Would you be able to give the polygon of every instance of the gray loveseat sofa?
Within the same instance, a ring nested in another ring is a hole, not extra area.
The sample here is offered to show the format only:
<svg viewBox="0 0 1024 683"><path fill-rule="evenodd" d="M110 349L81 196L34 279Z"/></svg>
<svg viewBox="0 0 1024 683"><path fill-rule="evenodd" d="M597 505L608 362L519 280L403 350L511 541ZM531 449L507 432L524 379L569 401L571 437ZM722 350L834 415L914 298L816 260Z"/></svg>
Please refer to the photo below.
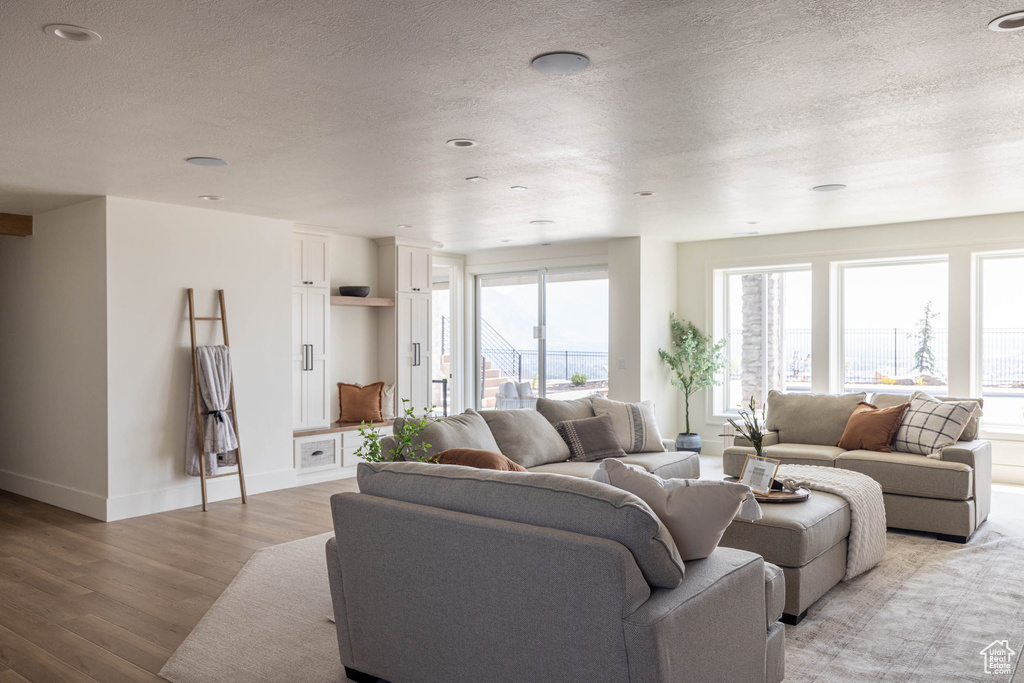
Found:
<svg viewBox="0 0 1024 683"><path fill-rule="evenodd" d="M568 401L558 401L541 398L536 400L536 409L467 411L463 414L439 419L418 435L418 442L430 444L429 456L451 448L472 448L497 451L531 471L561 474L590 478L599 466L599 462L569 461L569 450L553 426L561 421L595 416L591 398ZM692 452L676 452L673 440L662 440L665 451L629 454L619 459L626 463L637 465L664 478L700 478L699 454ZM388 452L398 445L393 436L382 439L382 447ZM394 428L399 429L402 423L399 417Z"/></svg>
<svg viewBox="0 0 1024 683"><path fill-rule="evenodd" d="M844 468L860 472L873 478L882 486L888 527L935 533L943 540L966 542L991 511L992 454L990 441L977 439L978 428L977 417L973 418L958 443L945 448L935 457L896 452L889 453L861 450L844 450L836 446L850 417L859 401L868 401L866 393L838 395L782 393L770 391L767 404L764 455L784 463ZM739 477L747 455L755 451L739 442L724 451L723 464L725 475ZM908 395L877 393L869 401L882 409L910 401ZM972 400L982 405L982 400L938 397L942 400Z"/></svg>
<svg viewBox="0 0 1024 683"><path fill-rule="evenodd" d="M585 479L541 473L501 472L435 464L399 462L358 465L359 493L339 493L331 498L336 537L327 542L326 553L341 662L353 680L372 681L379 677L392 682L485 681L489 683L543 681L670 683L777 683L784 675L784 626L779 623L785 593L783 573L754 553L720 547L705 559L682 563L669 533L646 504L625 491Z"/></svg>

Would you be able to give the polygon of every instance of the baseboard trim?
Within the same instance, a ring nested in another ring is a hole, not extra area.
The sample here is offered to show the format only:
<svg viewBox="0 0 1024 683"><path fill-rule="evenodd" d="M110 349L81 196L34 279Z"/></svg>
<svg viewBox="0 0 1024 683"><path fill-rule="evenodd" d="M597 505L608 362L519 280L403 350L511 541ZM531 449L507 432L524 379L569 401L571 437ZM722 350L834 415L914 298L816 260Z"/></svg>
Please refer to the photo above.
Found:
<svg viewBox="0 0 1024 683"><path fill-rule="evenodd" d="M107 498L101 495L5 470L0 470L0 488L7 491L81 514L102 521L107 521Z"/></svg>
<svg viewBox="0 0 1024 683"><path fill-rule="evenodd" d="M106 521L113 521L200 505L202 501L200 480L196 477L183 484L159 489L112 497L106 500ZM297 484L294 469L289 468L275 471L246 475L246 488L249 495L293 487ZM226 477L207 481L208 501L213 502L241 498L237 477Z"/></svg>

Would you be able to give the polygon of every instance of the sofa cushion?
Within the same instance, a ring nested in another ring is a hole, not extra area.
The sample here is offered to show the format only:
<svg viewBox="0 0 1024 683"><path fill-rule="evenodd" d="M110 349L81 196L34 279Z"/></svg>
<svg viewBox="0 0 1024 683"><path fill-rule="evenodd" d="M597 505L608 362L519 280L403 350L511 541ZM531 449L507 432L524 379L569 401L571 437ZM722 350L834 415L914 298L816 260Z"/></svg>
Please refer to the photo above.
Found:
<svg viewBox="0 0 1024 683"><path fill-rule="evenodd" d="M357 482L362 493L449 510L577 533L613 540L629 549L648 583L654 587L673 588L681 584L684 567L670 534L651 509L637 497L624 491L586 479L541 473L502 472L443 465L405 462L360 463L357 472Z"/></svg>
<svg viewBox="0 0 1024 683"><path fill-rule="evenodd" d="M978 439L980 420L983 416L984 398L933 396L937 400L945 402L955 402L970 401L976 403L978 407L967 424L958 441L972 441ZM905 394L877 393L872 396L871 402L881 408L889 407L900 403L909 401L926 392L915 391L910 397Z"/></svg>
<svg viewBox="0 0 1024 683"><path fill-rule="evenodd" d="M769 430L778 431L779 444L794 443L803 444L834 445L839 441L847 423L858 403L866 399L865 392L842 395L783 393L772 390L769 394L767 404L766 425Z"/></svg>
<svg viewBox="0 0 1024 683"><path fill-rule="evenodd" d="M601 461L564 461L566 462L550 463L529 468L528 471L534 473L543 473L563 475L585 478L590 479L594 472L599 468Z"/></svg>
<svg viewBox="0 0 1024 683"><path fill-rule="evenodd" d="M780 460L784 464L815 465L829 467L833 466L835 459L845 450L839 447L796 443L781 443L764 448L762 454L766 457ZM723 466L725 475L739 477L748 455L753 455L755 450L751 447L737 447L727 448L723 454Z"/></svg>
<svg viewBox="0 0 1024 683"><path fill-rule="evenodd" d="M542 398L538 398L536 402L536 411L545 417L553 426L563 421L593 417L595 416L590 396L578 399L564 401Z"/></svg>
<svg viewBox="0 0 1024 683"><path fill-rule="evenodd" d="M749 486L727 481L674 479L667 481L636 466L628 466L614 459L607 459L594 475L593 479L637 495L651 507L668 529L683 560L688 561L706 558L715 550L722 535L749 496L753 509L749 518L760 517L760 512Z"/></svg>
<svg viewBox="0 0 1024 683"><path fill-rule="evenodd" d="M926 394L918 394L912 399L894 438L892 446L893 451L923 455L936 453L945 447L956 443L978 406L973 402L941 402Z"/></svg>
<svg viewBox="0 0 1024 683"><path fill-rule="evenodd" d="M699 458L697 453L668 451L655 453L639 453L629 454L620 459L623 463L637 465L652 473L666 479L675 478L699 478Z"/></svg>
<svg viewBox="0 0 1024 683"><path fill-rule="evenodd" d="M549 463L565 461L569 458L570 452L565 442L556 430L540 413L530 410L487 410L480 413L489 428L501 453L526 468Z"/></svg>
<svg viewBox="0 0 1024 683"><path fill-rule="evenodd" d="M592 402L595 416L608 415L611 419L613 428L621 446L626 453L655 452L664 450L660 432L656 423L653 402L648 400L637 403L629 403L594 397Z"/></svg>
<svg viewBox="0 0 1024 683"><path fill-rule="evenodd" d="M440 452L434 462L441 464L466 466L481 469L487 469L505 471L518 471L523 472L527 470L502 454L495 451L489 451L477 449L461 448L455 448Z"/></svg>
<svg viewBox="0 0 1024 683"><path fill-rule="evenodd" d="M801 567L825 552L850 534L850 506L841 496L813 490L808 500L797 504L774 504L761 506L764 516L759 520L750 522L737 519L732 523L723 536L719 545L742 549L762 555L766 561L784 567Z"/></svg>
<svg viewBox="0 0 1024 683"><path fill-rule="evenodd" d="M860 449L882 452L891 452L890 444L901 423L904 414L909 406L909 402L882 409L865 402L860 402L849 419L842 436L836 446L847 450Z"/></svg>
<svg viewBox="0 0 1024 683"><path fill-rule="evenodd" d="M563 421L557 424L556 429L569 448L571 461L593 461L608 458L626 456L619 444L611 424L611 420L607 415Z"/></svg>
<svg viewBox="0 0 1024 683"><path fill-rule="evenodd" d="M785 579L783 571L777 566L765 561L764 569L765 579L765 596L767 627L771 626L781 618L784 611L786 594L785 587Z"/></svg>
<svg viewBox="0 0 1024 683"><path fill-rule="evenodd" d="M472 410L467 410L463 414L441 418L430 424L413 439L414 444L426 443L431 445L425 453L429 456L435 456L443 451L454 448L468 448L493 451L499 451L499 447L486 423L480 414ZM395 428L396 433L401 429L404 419L396 419Z"/></svg>
<svg viewBox="0 0 1024 683"><path fill-rule="evenodd" d="M844 452L837 459L834 466L863 473L869 476L881 485L884 493L953 500L966 500L972 497L973 485L973 470L968 465L923 457L919 455L895 452L888 453L860 450Z"/></svg>

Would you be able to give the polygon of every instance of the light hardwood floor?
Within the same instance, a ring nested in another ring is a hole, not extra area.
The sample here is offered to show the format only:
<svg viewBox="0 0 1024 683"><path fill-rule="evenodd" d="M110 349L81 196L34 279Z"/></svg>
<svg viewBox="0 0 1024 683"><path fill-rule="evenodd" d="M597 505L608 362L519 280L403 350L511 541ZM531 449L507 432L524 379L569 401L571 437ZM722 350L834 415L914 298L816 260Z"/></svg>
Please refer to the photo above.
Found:
<svg viewBox="0 0 1024 683"><path fill-rule="evenodd" d="M109 523L104 523L0 490L0 683L71 681L163 681L156 674L256 549L331 531L329 496L335 492L356 490L355 479L346 479L250 496L247 506L236 500L213 503L206 514L199 507Z"/></svg>

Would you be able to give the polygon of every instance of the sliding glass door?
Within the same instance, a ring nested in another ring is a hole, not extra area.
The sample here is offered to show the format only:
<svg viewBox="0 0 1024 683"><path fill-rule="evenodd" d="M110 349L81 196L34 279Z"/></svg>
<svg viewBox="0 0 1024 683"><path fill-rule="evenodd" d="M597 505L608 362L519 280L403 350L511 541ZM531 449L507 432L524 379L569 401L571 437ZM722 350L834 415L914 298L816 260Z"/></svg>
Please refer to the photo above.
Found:
<svg viewBox="0 0 1024 683"><path fill-rule="evenodd" d="M608 368L608 278L606 268L551 271L533 271L477 276L476 356L477 404L482 409L534 409L538 397L569 399L607 392Z"/></svg>

